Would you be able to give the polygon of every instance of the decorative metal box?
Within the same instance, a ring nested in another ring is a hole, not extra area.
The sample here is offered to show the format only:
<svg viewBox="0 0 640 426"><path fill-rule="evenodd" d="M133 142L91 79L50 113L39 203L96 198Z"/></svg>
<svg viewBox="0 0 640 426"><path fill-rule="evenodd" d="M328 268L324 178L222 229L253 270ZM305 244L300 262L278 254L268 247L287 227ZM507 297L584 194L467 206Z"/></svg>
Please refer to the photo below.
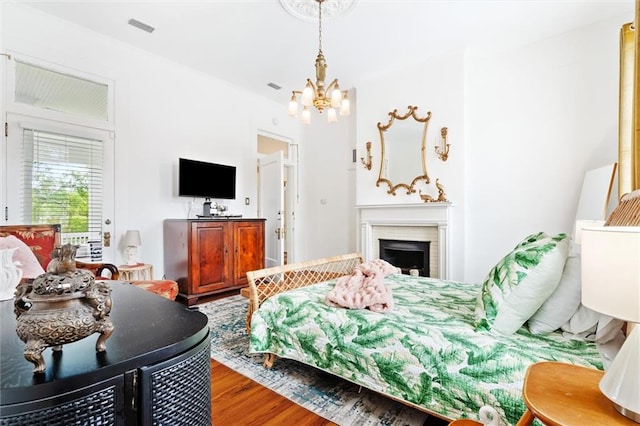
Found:
<svg viewBox="0 0 640 426"><path fill-rule="evenodd" d="M106 341L113 332L114 327L108 315L111 309L111 289L107 281L96 281L91 272L75 269L75 246L68 244L55 249L46 273L39 276L31 283L22 283L17 287L14 303L14 310L17 320L17 333L20 339L25 342L24 357L34 364L34 373L44 372L46 368L42 352L48 347L52 347L54 351L61 351L63 344L72 343L96 333L100 334L96 344L96 351L101 352L106 350Z"/></svg>

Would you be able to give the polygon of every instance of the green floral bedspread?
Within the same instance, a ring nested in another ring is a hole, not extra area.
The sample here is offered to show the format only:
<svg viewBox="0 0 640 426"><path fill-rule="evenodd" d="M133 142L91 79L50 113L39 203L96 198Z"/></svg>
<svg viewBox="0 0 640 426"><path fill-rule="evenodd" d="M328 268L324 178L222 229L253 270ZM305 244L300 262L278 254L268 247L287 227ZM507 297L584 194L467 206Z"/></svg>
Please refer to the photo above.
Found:
<svg viewBox="0 0 640 426"><path fill-rule="evenodd" d="M568 362L602 369L603 365L595 344L576 340L567 340L559 333L543 336L531 335L524 326L513 336L501 336L484 331L474 332L474 307L480 284L461 283L403 275L389 275L384 282L392 289L395 305L391 313L380 314L365 310L352 310L328 307L323 301L325 295L335 284L335 280L279 294L266 300L252 318L251 326L250 351L254 353L269 352L285 358L293 359L334 374L373 390L411 403L445 418L477 418L478 408L488 404L500 412L502 424L515 424L525 409L521 394L525 371L530 364L543 360Z"/></svg>

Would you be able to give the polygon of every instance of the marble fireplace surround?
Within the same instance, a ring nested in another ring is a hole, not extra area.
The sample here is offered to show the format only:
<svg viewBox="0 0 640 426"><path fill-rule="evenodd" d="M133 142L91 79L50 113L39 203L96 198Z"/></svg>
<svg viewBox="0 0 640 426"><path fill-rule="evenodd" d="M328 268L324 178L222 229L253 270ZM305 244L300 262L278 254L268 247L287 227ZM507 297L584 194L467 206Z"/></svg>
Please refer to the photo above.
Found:
<svg viewBox="0 0 640 426"><path fill-rule="evenodd" d="M449 214L451 203L424 203L422 204L366 205L357 205L360 237L360 250L365 260L371 260L379 257L379 238L394 239L412 241L431 241L430 250L430 276L446 280L450 275L450 264L449 253L450 249Z"/></svg>

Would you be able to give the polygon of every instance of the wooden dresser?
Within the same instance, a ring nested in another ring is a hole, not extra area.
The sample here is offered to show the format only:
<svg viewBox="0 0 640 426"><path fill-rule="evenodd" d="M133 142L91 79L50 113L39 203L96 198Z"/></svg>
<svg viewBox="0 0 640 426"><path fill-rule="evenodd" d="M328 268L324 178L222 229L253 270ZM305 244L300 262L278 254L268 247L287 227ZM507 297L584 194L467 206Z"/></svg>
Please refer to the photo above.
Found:
<svg viewBox="0 0 640 426"><path fill-rule="evenodd" d="M166 278L178 282L179 290L178 299L185 301L189 306L195 304L198 298L247 286L246 272L264 268L265 261L264 252L264 219L243 219L221 218L219 219L168 219L164 221L164 267Z"/></svg>

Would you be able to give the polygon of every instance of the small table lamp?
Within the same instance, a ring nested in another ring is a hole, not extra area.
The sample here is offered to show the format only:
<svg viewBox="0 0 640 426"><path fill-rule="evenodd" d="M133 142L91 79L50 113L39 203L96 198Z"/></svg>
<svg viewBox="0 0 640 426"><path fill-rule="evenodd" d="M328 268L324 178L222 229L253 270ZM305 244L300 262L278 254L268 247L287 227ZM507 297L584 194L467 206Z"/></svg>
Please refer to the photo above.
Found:
<svg viewBox="0 0 640 426"><path fill-rule="evenodd" d="M636 323L640 323L640 227L630 226L607 226L598 228L582 228L582 304L596 311L626 321ZM632 329L614 360L606 371L599 384L600 389L620 413L640 424L640 326L633 324Z"/></svg>
<svg viewBox="0 0 640 426"><path fill-rule="evenodd" d="M582 244L582 230L585 228L591 228L600 227L604 226L605 222L604 220L576 220L575 224L574 235L574 242L577 246Z"/></svg>
<svg viewBox="0 0 640 426"><path fill-rule="evenodd" d="M127 230L124 239L123 243L127 249L127 265L136 265L137 263L136 257L137 251L137 247L141 245L141 241L140 232L137 230Z"/></svg>

